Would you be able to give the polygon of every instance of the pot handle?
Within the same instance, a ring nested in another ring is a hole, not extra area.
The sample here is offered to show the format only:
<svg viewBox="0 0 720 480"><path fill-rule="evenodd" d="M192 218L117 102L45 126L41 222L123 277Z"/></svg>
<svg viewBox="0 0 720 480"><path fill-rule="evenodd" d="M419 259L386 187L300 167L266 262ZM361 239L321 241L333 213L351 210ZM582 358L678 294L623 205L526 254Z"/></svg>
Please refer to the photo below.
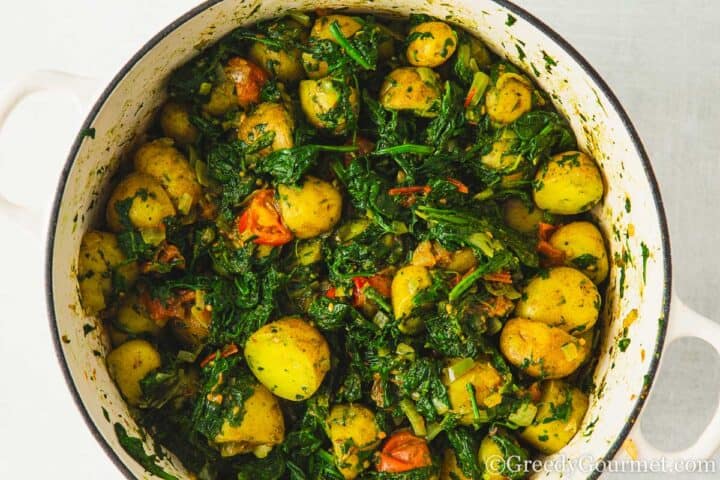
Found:
<svg viewBox="0 0 720 480"><path fill-rule="evenodd" d="M652 446L643 436L639 420L636 424L629 437L634 442L638 457L642 459L654 459L697 460L710 458L720 446L720 405L718 405L710 422L695 442L687 448L678 451L664 452ZM675 340L686 337L695 337L710 343L720 356L720 324L705 317L693 310L677 297L673 296L671 303L670 318L665 345L665 349Z"/></svg>
<svg viewBox="0 0 720 480"><path fill-rule="evenodd" d="M39 91L58 90L68 93L74 98L79 109L85 109L95 97L98 90L98 82L94 79L57 71L37 71L28 74L13 83L4 95L0 96L0 131L1 131L9 115L24 98ZM0 192L0 211L14 223L34 234L40 234L44 225L43 213L13 202L6 198L3 192Z"/></svg>

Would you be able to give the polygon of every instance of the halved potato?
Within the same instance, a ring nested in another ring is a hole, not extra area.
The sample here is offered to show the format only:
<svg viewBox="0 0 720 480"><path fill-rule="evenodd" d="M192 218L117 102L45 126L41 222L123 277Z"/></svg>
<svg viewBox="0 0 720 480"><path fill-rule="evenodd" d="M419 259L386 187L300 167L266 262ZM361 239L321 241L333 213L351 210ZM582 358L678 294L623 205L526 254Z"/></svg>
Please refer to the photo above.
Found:
<svg viewBox="0 0 720 480"><path fill-rule="evenodd" d="M366 407L358 404L339 404L332 407L327 420L330 439L333 445L333 450L337 467L346 480L355 479L361 471L370 466L369 458L364 455L365 461L360 458L362 453L374 450L379 445L381 438L381 432L376 423L373 412Z"/></svg>

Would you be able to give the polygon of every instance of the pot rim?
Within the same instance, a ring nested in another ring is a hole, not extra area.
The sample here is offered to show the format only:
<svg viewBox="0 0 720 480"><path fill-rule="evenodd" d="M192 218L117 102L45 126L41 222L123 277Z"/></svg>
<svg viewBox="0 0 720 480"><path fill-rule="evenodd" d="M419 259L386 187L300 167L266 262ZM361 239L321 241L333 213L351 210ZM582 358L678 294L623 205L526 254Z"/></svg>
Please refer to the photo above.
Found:
<svg viewBox="0 0 720 480"><path fill-rule="evenodd" d="M54 288L52 274L54 251L55 230L65 189L70 172L84 137L83 132L90 128L98 113L116 87L139 60L169 34L200 13L225 0L206 0L174 20L145 43L122 67L103 91L87 115L73 143L60 175L50 212L46 243L45 288L48 315L56 356L73 399L91 433L113 463L126 478L131 480L136 478L114 449L103 436L88 412L75 385L63 350L54 307ZM491 0L531 24L561 47L569 56L573 58L604 94L618 114L640 157L647 181L650 187L654 203L657 210L663 250L663 289L662 312L666 320L659 327L654 350L651 359L646 384L647 392L651 389L657 373L668 326L672 286L672 262L667 219L657 180L648 155L637 131L616 95L590 63L567 41L544 22L523 8L507 0ZM629 415L628 420L593 472L588 475L587 480L596 480L602 472L601 465L613 459L632 429L645 403L647 395L639 395Z"/></svg>

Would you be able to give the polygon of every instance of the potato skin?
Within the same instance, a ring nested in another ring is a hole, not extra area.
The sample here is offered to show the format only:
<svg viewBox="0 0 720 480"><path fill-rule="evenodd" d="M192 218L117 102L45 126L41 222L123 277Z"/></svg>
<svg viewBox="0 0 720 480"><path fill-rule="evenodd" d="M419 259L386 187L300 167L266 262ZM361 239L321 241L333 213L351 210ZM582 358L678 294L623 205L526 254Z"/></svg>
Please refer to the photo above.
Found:
<svg viewBox="0 0 720 480"><path fill-rule="evenodd" d="M245 346L245 356L249 367L258 380L274 394L282 398L294 401L304 400L313 395L320 385L325 375L330 370L330 351L326 340L316 328L298 317L285 317L262 327L249 337Z"/></svg>
<svg viewBox="0 0 720 480"><path fill-rule="evenodd" d="M485 99L485 105L490 119L501 124L508 124L518 119L522 114L531 110L532 106L532 95L533 87L529 80L522 76L515 73L503 73L498 78L495 84L487 93Z"/></svg>
<svg viewBox="0 0 720 480"><path fill-rule="evenodd" d="M339 191L330 183L308 175L300 186L279 185L277 190L279 199L278 203L283 221L297 238L306 239L318 236L331 231L340 219L342 207L342 197Z"/></svg>
<svg viewBox="0 0 720 480"><path fill-rule="evenodd" d="M294 143L293 135L294 129L294 121L292 117L284 106L276 103L265 102L258 105L256 109L242 120L238 129L238 138L248 144L252 144L256 141L265 133L272 132L275 134L271 145L263 149L259 152L262 156L277 150L293 147Z"/></svg>
<svg viewBox="0 0 720 480"><path fill-rule="evenodd" d="M434 117L438 115L441 90L439 75L429 68L423 67L400 67L389 73L382 84L379 94L379 103L388 110L409 110L420 117Z"/></svg>
<svg viewBox="0 0 720 480"><path fill-rule="evenodd" d="M457 459L455 453L452 449L446 449L443 454L443 458L440 471L439 480L472 480L465 476L457 462Z"/></svg>
<svg viewBox="0 0 720 480"><path fill-rule="evenodd" d="M474 419L471 400L466 386L471 383L475 391L475 398L481 411L490 406L485 403L491 395L498 393L504 382L503 376L485 359L476 361L473 367L458 378L451 382L449 378L447 369L443 369L443 381L446 385L452 411L460 416L459 423L472 426Z"/></svg>
<svg viewBox="0 0 720 480"><path fill-rule="evenodd" d="M503 218L506 224L515 230L525 234L533 234L537 231L539 223L545 219L545 212L536 206L533 206L531 210L528 207L522 200L515 198L510 198L503 203Z"/></svg>
<svg viewBox="0 0 720 480"><path fill-rule="evenodd" d="M122 278L126 287L133 286L138 274L138 267L136 262L122 265L127 259L118 246L117 237L112 233L90 230L83 236L79 250L78 267L78 279L82 306L87 315L96 315L107 308L107 298L113 290L113 269L117 268L116 274Z"/></svg>
<svg viewBox="0 0 720 480"><path fill-rule="evenodd" d="M328 15L317 18L310 32L310 40L329 40L335 43L336 41L331 32L329 27L336 21L342 34L345 38L349 38L362 29L362 24L353 17L345 15ZM302 56L303 65L309 79L318 79L327 76L328 72L328 65L326 61L316 59L309 53L303 53Z"/></svg>
<svg viewBox="0 0 720 480"><path fill-rule="evenodd" d="M373 412L366 407L358 404L338 404L332 408L326 420L338 469L345 479L352 480L370 464L362 464L358 453L374 450L380 443L381 432L376 423Z"/></svg>
<svg viewBox="0 0 720 480"><path fill-rule="evenodd" d="M221 444L221 451L223 456L231 456L250 452L260 447L270 447L280 444L284 440L285 432L284 418L277 399L273 396L267 388L260 384L254 384L253 393L243 402L243 417L238 425L231 425L228 421L224 422L218 435L213 439L215 443Z"/></svg>
<svg viewBox="0 0 720 480"><path fill-rule="evenodd" d="M523 291L523 296L517 304L515 312L518 316L550 325L561 329L572 334L591 329L597 321L601 303L601 297L593 282L580 271L569 267L556 267L548 270L546 275L539 275L531 279Z"/></svg>
<svg viewBox="0 0 720 480"><path fill-rule="evenodd" d="M524 429L519 435L521 439L544 454L551 454L560 450L572 439L579 429L588 407L588 397L582 391L559 380L547 380L541 385L542 394L535 419L532 424ZM548 420L553 418L553 410L565 404L568 393L571 397L570 404L570 412L566 421L562 419Z"/></svg>
<svg viewBox="0 0 720 480"><path fill-rule="evenodd" d="M296 48L288 50L284 49L276 50L259 41L251 44L248 51L249 59L279 81L285 83L293 83L304 77L305 73L301 59L301 51ZM303 26L291 19L283 19L269 24L268 29L271 35L298 42L304 42L307 38L307 33Z"/></svg>
<svg viewBox="0 0 720 480"><path fill-rule="evenodd" d="M343 95L341 81L330 77L325 77L318 79L302 80L299 84L300 105L308 121L316 127L324 129L336 135L340 135L346 132L348 119L345 114L338 114L336 118L327 118L336 116L331 114L335 109L340 108ZM349 90L348 100L353 114L356 118L359 111L359 98L357 90L354 86L347 86Z"/></svg>
<svg viewBox="0 0 720 480"><path fill-rule="evenodd" d="M411 28L408 34L408 38L412 38L408 43L406 54L407 59L410 64L414 66L431 67L436 67L444 63L456 50L458 41L457 34L448 24L438 21L430 21L421 23Z"/></svg>
<svg viewBox="0 0 720 480"><path fill-rule="evenodd" d="M162 138L147 143L140 147L135 154L134 164L137 171L151 176L157 180L164 188L180 213L187 214L198 201L201 194L201 189L194 171L185 157L179 150L174 147L172 139Z"/></svg>
<svg viewBox="0 0 720 480"><path fill-rule="evenodd" d="M532 377L552 379L566 377L575 371L586 359L589 354L589 347L584 340L575 337L558 328L550 326L544 323L521 318L513 318L506 323L501 332L499 345L501 351L508 361Z"/></svg>
<svg viewBox="0 0 720 480"><path fill-rule="evenodd" d="M215 116L221 116L234 109L238 109L238 99L235 90L235 83L228 77L212 88L207 104L206 102L203 106L204 111L209 114Z"/></svg>
<svg viewBox="0 0 720 480"><path fill-rule="evenodd" d="M432 279L429 272L425 267L413 265L408 265L398 270L393 278L391 286L391 297L394 315L396 320L400 321L398 328L404 333L412 334L420 331L423 328L422 319L415 319L410 317L414 308L414 297L421 291L429 287L432 283Z"/></svg>
<svg viewBox="0 0 720 480"><path fill-rule="evenodd" d="M165 136L171 138L180 145L188 145L194 143L198 137L198 129L190 122L188 109L183 105L170 101L162 107L160 114L160 126Z"/></svg>
<svg viewBox="0 0 720 480"><path fill-rule="evenodd" d="M136 294L131 294L126 296L118 309L116 317L113 321L113 325L122 332L134 335L139 335L146 334L154 336L158 335L161 330L160 326L152 320L144 306L139 300Z"/></svg>
<svg viewBox="0 0 720 480"><path fill-rule="evenodd" d="M604 187L600 171L594 160L584 153L576 151L568 151L554 156L543 166L537 172L533 186L533 195L535 203L541 208L555 214L572 215L588 211L599 202L603 195Z"/></svg>
<svg viewBox="0 0 720 480"><path fill-rule="evenodd" d="M608 275L609 263L604 239L598 228L593 223L582 221L569 223L561 226L553 233L549 241L551 245L565 253L565 265L579 269L596 284L602 283Z"/></svg>
<svg viewBox="0 0 720 480"><path fill-rule="evenodd" d="M133 172L120 181L108 200L106 215L108 226L117 233L123 230L119 215L116 209L116 204L123 200L132 198L132 202L128 213L128 217L133 227L141 229L159 229L164 228L164 218L175 216L176 212L170 197L159 182L152 176L139 172Z"/></svg>
<svg viewBox="0 0 720 480"><path fill-rule="evenodd" d="M136 339L127 341L110 352L106 358L108 370L120 391L128 403L135 406L139 404L142 398L142 391L139 383L148 374L161 366L161 357L157 350L146 340Z"/></svg>

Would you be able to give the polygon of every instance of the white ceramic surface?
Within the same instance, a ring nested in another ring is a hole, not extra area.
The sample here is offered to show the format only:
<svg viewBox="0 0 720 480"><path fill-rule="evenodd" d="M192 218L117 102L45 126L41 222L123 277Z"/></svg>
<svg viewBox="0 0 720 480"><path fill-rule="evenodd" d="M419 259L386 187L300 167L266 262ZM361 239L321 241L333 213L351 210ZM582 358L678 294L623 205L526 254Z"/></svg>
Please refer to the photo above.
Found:
<svg viewBox="0 0 720 480"><path fill-rule="evenodd" d="M570 458L582 456L598 459L613 455L638 414L637 408L650 386L662 346L670 291L670 265L666 231L649 167L643 160L644 153L611 93L561 40L526 20L522 10L490 1L465 0L454 2L451 7L433 2L376 0L372 9L398 14L425 13L449 20L475 33L497 51L526 70L552 96L559 110L567 115L583 149L592 154L602 167L608 187L603 204L594 211L609 240L612 253L626 257L624 293L620 297L620 267L613 267L605 305L606 333L595 378L599 393L593 397L580 434L560 453ZM253 2L228 0L195 10L160 34L120 73L88 117L87 125L96 129L95 139L79 138L60 185L57 221L50 229L48 282L52 293L50 307L56 321L62 358L85 410L101 437L135 476L143 477L143 470L118 447L111 423L119 420L134 430L134 424L109 377L102 360L92 350L107 351L107 343L98 330L85 337L82 326L95 320L84 316L79 306L75 269L78 246L83 233L99 212L110 175L116 168L124 149L147 124L157 106L163 101L163 82L169 72L195 54L195 47L214 41L234 27L277 15L287 9L346 6L362 10L366 2L356 0L311 2L298 0ZM717 446L720 427L717 419L687 454L708 455ZM616 345L625 321L634 309L639 315L626 329L631 342L626 352L620 353ZM677 335L694 334L704 320L689 315L688 323L674 329ZM646 244L650 253L644 275L640 244ZM584 478L586 473L566 473L562 478ZM506 25L509 12L518 20L511 26ZM177 466L166 465L167 471L183 474ZM642 450L656 455L642 441L638 442ZM632 198L628 212L626 198ZM720 338L716 328L712 337ZM103 409L112 421L106 421Z"/></svg>

